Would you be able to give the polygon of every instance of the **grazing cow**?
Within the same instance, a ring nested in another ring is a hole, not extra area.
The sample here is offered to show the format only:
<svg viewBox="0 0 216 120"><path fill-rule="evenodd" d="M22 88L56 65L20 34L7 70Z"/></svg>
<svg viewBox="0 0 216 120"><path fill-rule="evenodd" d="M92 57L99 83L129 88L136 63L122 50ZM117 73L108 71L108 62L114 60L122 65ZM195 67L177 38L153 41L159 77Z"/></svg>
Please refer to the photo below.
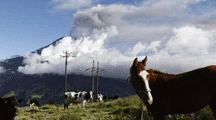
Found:
<svg viewBox="0 0 216 120"><path fill-rule="evenodd" d="M109 100L115 100L119 98L119 95L115 95L113 96L109 96Z"/></svg>
<svg viewBox="0 0 216 120"><path fill-rule="evenodd" d="M83 108L84 110L85 103L89 101L93 95L93 92L92 91L88 92L85 91L81 92L66 92L65 95L65 101L64 101L67 108L69 108L69 104L72 103L82 103Z"/></svg>
<svg viewBox="0 0 216 120"><path fill-rule="evenodd" d="M98 94L97 95L97 101L100 102L104 102L105 98L106 100L106 95Z"/></svg>
<svg viewBox="0 0 216 120"><path fill-rule="evenodd" d="M18 109L17 109L19 102L20 104L23 100L24 99L17 100L14 96L12 97L4 98L0 98L0 120L13 120L16 115L18 114Z"/></svg>
<svg viewBox="0 0 216 120"><path fill-rule="evenodd" d="M41 106L38 100L34 99L31 99L30 102L30 108L35 105L38 109L40 106Z"/></svg>
<svg viewBox="0 0 216 120"><path fill-rule="evenodd" d="M177 74L171 74L165 73L155 70L150 69L146 70L147 56L143 61L139 62L137 58L135 58L130 70L131 78L131 83L136 92L146 106L148 110L152 113L155 120L160 120L164 119L166 115L173 114L184 114L194 112L199 110L203 108L208 105L209 105L214 115L216 115L216 103L215 105L216 99L216 66L214 65L209 66L202 68L183 73Z"/></svg>

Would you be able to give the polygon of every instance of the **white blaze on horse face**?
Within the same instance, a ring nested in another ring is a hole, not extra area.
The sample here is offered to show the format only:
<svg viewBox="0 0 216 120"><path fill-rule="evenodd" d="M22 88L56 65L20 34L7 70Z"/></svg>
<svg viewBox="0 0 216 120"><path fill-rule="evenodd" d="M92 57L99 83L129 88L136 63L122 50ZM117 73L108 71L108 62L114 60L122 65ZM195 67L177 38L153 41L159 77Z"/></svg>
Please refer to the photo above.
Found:
<svg viewBox="0 0 216 120"><path fill-rule="evenodd" d="M150 74L145 70L141 71L139 74L139 76L142 77L143 82L144 80L146 92L148 97L148 100L147 100L150 106L153 102L153 96L152 98L150 87L147 79L147 75Z"/></svg>

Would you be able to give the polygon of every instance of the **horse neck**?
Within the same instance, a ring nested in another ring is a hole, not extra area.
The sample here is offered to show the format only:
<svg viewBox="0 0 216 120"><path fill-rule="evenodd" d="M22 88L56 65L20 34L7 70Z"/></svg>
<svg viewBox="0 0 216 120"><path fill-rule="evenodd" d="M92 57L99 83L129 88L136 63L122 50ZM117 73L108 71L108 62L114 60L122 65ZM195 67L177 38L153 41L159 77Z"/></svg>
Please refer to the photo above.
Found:
<svg viewBox="0 0 216 120"><path fill-rule="evenodd" d="M162 83L171 81L175 78L179 77L181 75L177 74L173 74L163 73L159 71L157 71L149 70L149 78L148 76L149 80L149 84L150 86L154 86L158 84L161 84Z"/></svg>

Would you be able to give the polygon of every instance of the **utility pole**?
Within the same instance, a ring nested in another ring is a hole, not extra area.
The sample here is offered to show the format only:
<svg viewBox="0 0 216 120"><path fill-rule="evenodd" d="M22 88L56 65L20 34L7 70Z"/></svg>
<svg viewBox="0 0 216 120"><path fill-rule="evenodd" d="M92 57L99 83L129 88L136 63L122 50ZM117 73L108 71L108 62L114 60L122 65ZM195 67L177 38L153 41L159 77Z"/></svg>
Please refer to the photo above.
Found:
<svg viewBox="0 0 216 120"><path fill-rule="evenodd" d="M71 56L71 53L68 53L67 51L63 53L65 53L65 56L61 56L61 57L65 57L66 58L65 61L65 78L64 91L64 96L63 94L64 98L64 111L66 107L65 101L66 97L65 99L65 94L67 91L67 58L70 57L76 57L76 55Z"/></svg>
<svg viewBox="0 0 216 120"><path fill-rule="evenodd" d="M99 87L99 72L103 71L105 70L100 69L99 66L99 62L97 62L97 72L96 70L97 76L97 88L96 97L98 95Z"/></svg>
<svg viewBox="0 0 216 120"><path fill-rule="evenodd" d="M90 69L91 69L92 73L92 79L91 86L92 86L91 90L94 94L94 73L95 69L94 64L94 59L93 62L93 66L92 67L85 70L88 71ZM93 103L93 98L92 101Z"/></svg>
<svg viewBox="0 0 216 120"><path fill-rule="evenodd" d="M92 74L92 91L94 94L94 73L95 69L94 64L94 59L93 61Z"/></svg>
<svg viewBox="0 0 216 120"><path fill-rule="evenodd" d="M97 72L97 90L96 95L98 95L99 83L99 62L97 62L97 69L96 74Z"/></svg>

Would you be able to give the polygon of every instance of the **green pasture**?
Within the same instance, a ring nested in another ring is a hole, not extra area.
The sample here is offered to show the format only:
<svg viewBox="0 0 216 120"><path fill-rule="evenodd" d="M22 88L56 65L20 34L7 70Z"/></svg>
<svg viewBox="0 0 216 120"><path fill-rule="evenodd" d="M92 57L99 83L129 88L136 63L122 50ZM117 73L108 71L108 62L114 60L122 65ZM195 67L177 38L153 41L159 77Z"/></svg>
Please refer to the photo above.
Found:
<svg viewBox="0 0 216 120"><path fill-rule="evenodd" d="M47 104L43 105L39 108L33 107L34 108L24 107L19 107L18 109L19 113L15 118L15 120L139 120L141 116L140 105L140 101L139 96L136 95L124 98L117 99L119 100L110 101L102 103L87 103L83 111L82 106L83 105L79 104L70 105L70 108L65 110L63 104L59 105L49 105ZM170 115L166 116L166 120L178 120L182 119L193 120L211 120L213 119L213 115L209 107L207 105L207 107L201 110L194 113L177 115ZM144 114L144 120L152 120L152 114L146 109L145 108L143 116Z"/></svg>

